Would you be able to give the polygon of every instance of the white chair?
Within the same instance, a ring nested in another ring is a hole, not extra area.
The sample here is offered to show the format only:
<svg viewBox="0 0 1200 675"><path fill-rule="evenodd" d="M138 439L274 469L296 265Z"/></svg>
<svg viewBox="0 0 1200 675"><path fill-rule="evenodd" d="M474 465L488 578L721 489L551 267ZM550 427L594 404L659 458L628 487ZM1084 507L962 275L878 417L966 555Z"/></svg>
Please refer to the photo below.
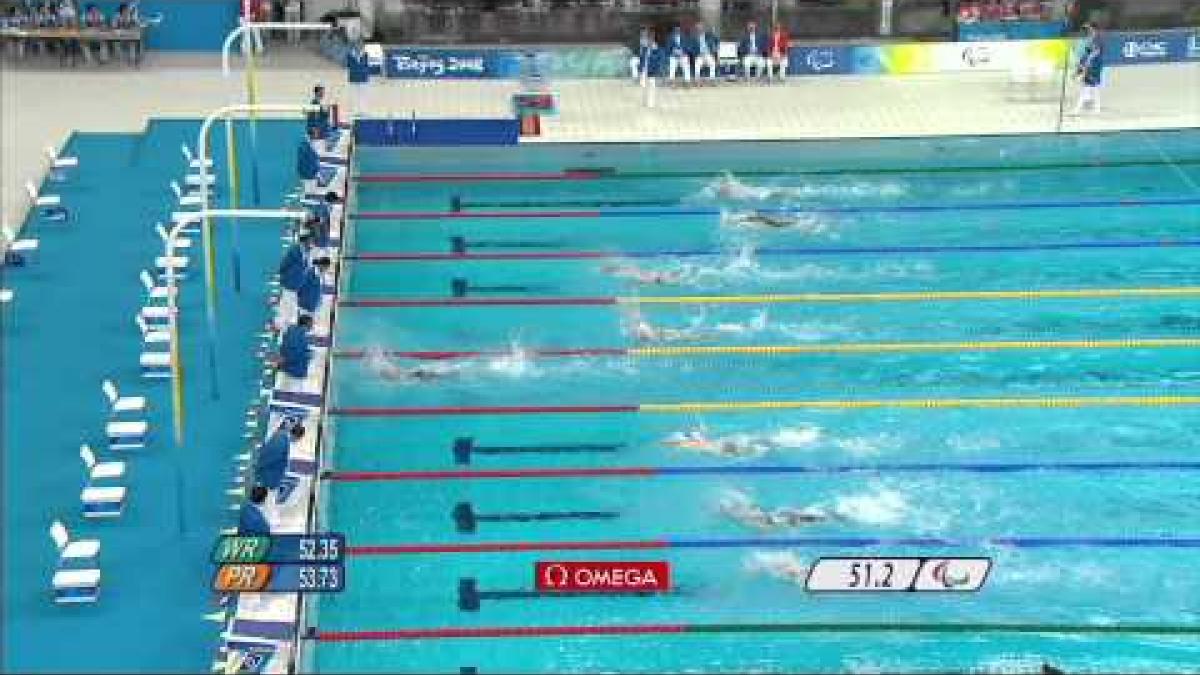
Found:
<svg viewBox="0 0 1200 675"><path fill-rule="evenodd" d="M51 169L59 170L63 170L71 168L75 168L79 166L79 161L78 157L69 156L63 157L58 155L55 149L51 146L47 145L44 149L45 153L50 161Z"/></svg>
<svg viewBox="0 0 1200 675"><path fill-rule="evenodd" d="M166 301L170 294L170 287L165 285L157 285L151 273L147 270L143 269L139 274L139 278L147 293L147 296L153 301Z"/></svg>
<svg viewBox="0 0 1200 675"><path fill-rule="evenodd" d="M143 347L169 346L171 341L170 331L152 328L140 313L135 317L135 321L141 331L143 338Z"/></svg>
<svg viewBox="0 0 1200 675"><path fill-rule="evenodd" d="M164 305L149 305L142 308L138 316L145 323L155 330L165 330L169 325L171 317L171 308Z"/></svg>
<svg viewBox="0 0 1200 675"><path fill-rule="evenodd" d="M88 486L83 489L80 495L83 515L86 518L115 518L122 515L127 495L127 488L123 486Z"/></svg>
<svg viewBox="0 0 1200 675"><path fill-rule="evenodd" d="M730 41L721 41L718 46L717 60L719 73L728 68L734 69L734 72L740 72L741 68L741 61L738 57L738 43Z"/></svg>
<svg viewBox="0 0 1200 675"><path fill-rule="evenodd" d="M161 279L167 279L169 274L173 274L176 280L179 281L186 278L186 271L189 264L189 258L185 256L164 256L155 257L155 266Z"/></svg>
<svg viewBox="0 0 1200 675"><path fill-rule="evenodd" d="M216 183L216 176L211 173L203 174L189 174L185 176L185 184L190 187L197 187L203 184L205 184L209 186L211 192Z"/></svg>
<svg viewBox="0 0 1200 675"><path fill-rule="evenodd" d="M6 243L7 251L15 253L27 253L38 249L41 242L37 239L17 239L18 235L7 224L3 226L3 236Z"/></svg>
<svg viewBox="0 0 1200 675"><path fill-rule="evenodd" d="M143 396L121 396L114 382L106 378L102 383L102 390L110 405L110 414L114 415L130 413L144 413L147 407L147 399Z"/></svg>
<svg viewBox="0 0 1200 675"><path fill-rule="evenodd" d="M139 360L142 372L142 377L150 379L168 379L172 377L172 373L171 354L168 352L148 351L141 354Z"/></svg>
<svg viewBox="0 0 1200 675"><path fill-rule="evenodd" d="M53 520L50 529L50 535L59 553L59 565L69 562L73 563L85 560L93 561L98 556L100 549L100 542L96 540L81 540L71 541L69 533L64 524L58 520Z"/></svg>
<svg viewBox="0 0 1200 675"><path fill-rule="evenodd" d="M61 196L57 195L40 195L38 189L32 181L26 181L25 186L26 190L34 206L44 208L61 206Z"/></svg>
<svg viewBox="0 0 1200 675"><path fill-rule="evenodd" d="M203 207L204 203L201 195L197 193L186 193L177 181L171 180L170 187L177 199L180 207Z"/></svg>
<svg viewBox="0 0 1200 675"><path fill-rule="evenodd" d="M200 160L194 157L192 151L188 145L185 143L181 145L181 151L187 161L189 169L198 169L202 166ZM203 166L210 169L213 165L213 160L207 157Z"/></svg>
<svg viewBox="0 0 1200 675"><path fill-rule="evenodd" d="M170 234L162 223L157 223L155 227L158 234L162 240L165 248L170 239ZM192 240L181 236L176 238L175 243L175 249L178 250L191 248L192 244Z"/></svg>
<svg viewBox="0 0 1200 675"><path fill-rule="evenodd" d="M15 294L13 290L9 289L0 289L0 304L9 304L14 298Z"/></svg>
<svg viewBox="0 0 1200 675"><path fill-rule="evenodd" d="M54 594L54 599L57 604L69 604L94 603L98 601L101 578L101 573L99 569L91 568L89 569L60 569L55 572L52 579Z"/></svg>
<svg viewBox="0 0 1200 675"><path fill-rule="evenodd" d="M87 443L80 446L80 457L83 462L90 481L119 478L123 476L125 471L125 461L114 461L98 462L94 452Z"/></svg>

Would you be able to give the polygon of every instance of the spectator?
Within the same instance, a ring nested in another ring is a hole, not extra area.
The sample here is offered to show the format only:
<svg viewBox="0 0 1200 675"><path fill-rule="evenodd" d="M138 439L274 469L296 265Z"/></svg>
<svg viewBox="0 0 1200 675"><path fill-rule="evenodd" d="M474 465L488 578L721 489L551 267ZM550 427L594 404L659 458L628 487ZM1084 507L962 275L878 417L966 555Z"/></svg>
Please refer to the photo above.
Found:
<svg viewBox="0 0 1200 675"><path fill-rule="evenodd" d="M83 22L85 28L96 30L106 28L108 23L104 16L95 4L90 4L86 6ZM90 61L94 49L96 60L102 63L109 61L109 54L107 44L100 40L92 40L87 43L87 47L84 53L85 58Z"/></svg>
<svg viewBox="0 0 1200 675"><path fill-rule="evenodd" d="M250 491L247 503L243 504L239 517L238 534L243 536L270 535L271 531L270 525L262 510L269 490L263 485L256 485Z"/></svg>
<svg viewBox="0 0 1200 675"><path fill-rule="evenodd" d="M254 476L255 484L269 490L277 490L281 484L289 463L291 444L303 438L306 430L299 422L289 419L282 422L275 431L260 447L255 461Z"/></svg>
<svg viewBox="0 0 1200 675"><path fill-rule="evenodd" d="M309 333L313 324L312 316L306 315L300 315L295 323L285 330L280 341L279 358L280 368L287 377L302 380L306 378L312 357L312 349L309 343Z"/></svg>
<svg viewBox="0 0 1200 675"><path fill-rule="evenodd" d="M315 126L308 126L306 138L301 139L297 147L297 175L302 184L304 195L309 195L315 193L317 189L317 181L320 168L320 159L313 145L319 140L319 129Z"/></svg>
<svg viewBox="0 0 1200 675"><path fill-rule="evenodd" d="M743 67L743 76L747 79L751 77L752 69L755 76L762 76L765 65L764 55L766 47L766 42L758 32L756 22L752 21L747 24L747 30L738 44L738 54Z"/></svg>
<svg viewBox="0 0 1200 675"><path fill-rule="evenodd" d="M1003 19L1003 9L998 0L986 0L982 6L980 14L983 21L997 21Z"/></svg>
<svg viewBox="0 0 1200 675"><path fill-rule="evenodd" d="M137 30L141 28L141 24L134 7L127 3L121 3L112 19L112 28L116 30ZM124 53L127 60L131 63L136 63L141 57L137 41L131 40L124 40L112 42L110 46L116 53Z"/></svg>
<svg viewBox="0 0 1200 675"><path fill-rule="evenodd" d="M958 11L958 23L969 24L978 23L981 19L981 10L980 5L976 2L967 2L961 4Z"/></svg>
<svg viewBox="0 0 1200 675"><path fill-rule="evenodd" d="M1076 68L1076 78L1080 80L1082 85L1078 100L1073 113L1078 115L1095 109L1096 98L1098 91L1102 84L1105 56L1103 48L1103 40L1099 30L1092 24L1084 24L1084 35L1087 42L1082 56Z"/></svg>
<svg viewBox="0 0 1200 675"><path fill-rule="evenodd" d="M306 271L309 266L309 255L311 250L312 238L310 234L301 234L293 245L289 247L280 264L278 270L281 293L278 311L277 326L282 327L293 321L296 316L298 298L297 292L301 285Z"/></svg>
<svg viewBox="0 0 1200 675"><path fill-rule="evenodd" d="M694 27L692 40L690 46L693 59L693 71L697 80L699 80L701 69L706 66L708 67L710 81L715 81L717 70L716 56L719 49L719 41L716 35L712 32L701 22L697 22Z"/></svg>
<svg viewBox="0 0 1200 675"><path fill-rule="evenodd" d="M685 83L691 83L691 66L686 47L686 43L682 28L676 25L672 30L667 40L666 47L666 52L668 59L668 80L674 82L676 70L681 68Z"/></svg>
<svg viewBox="0 0 1200 675"><path fill-rule="evenodd" d="M776 23L768 40L767 59L767 75L770 79L773 73L781 81L786 78L789 56L790 38L782 25Z"/></svg>
<svg viewBox="0 0 1200 675"><path fill-rule="evenodd" d="M27 28L30 24L30 16L22 7L14 5L8 9L8 13L4 22L5 27L13 29L22 29ZM18 58L23 58L25 54L25 40L7 40L9 53Z"/></svg>

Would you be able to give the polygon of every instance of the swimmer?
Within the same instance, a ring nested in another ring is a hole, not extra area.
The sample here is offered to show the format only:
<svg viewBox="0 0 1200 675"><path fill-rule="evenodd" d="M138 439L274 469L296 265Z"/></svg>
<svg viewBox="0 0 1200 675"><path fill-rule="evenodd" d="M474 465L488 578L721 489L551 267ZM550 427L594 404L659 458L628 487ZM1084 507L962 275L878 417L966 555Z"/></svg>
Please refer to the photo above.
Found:
<svg viewBox="0 0 1200 675"><path fill-rule="evenodd" d="M381 379L392 381L417 381L421 382L438 380L451 373L451 369L420 366L410 369L406 369L399 366L389 358L382 348L375 346L367 348L364 358L364 364L367 369Z"/></svg>
<svg viewBox="0 0 1200 675"><path fill-rule="evenodd" d="M770 445L754 438L741 435L736 435L720 438L710 438L703 429L694 429L682 432L675 432L662 441L664 445L671 447L724 457L735 458L758 456L770 449Z"/></svg>
<svg viewBox="0 0 1200 675"><path fill-rule="evenodd" d="M794 216L783 213L741 212L730 213L727 218L728 222L737 227L747 227L781 229L795 227L801 224L801 220Z"/></svg>
<svg viewBox="0 0 1200 675"><path fill-rule="evenodd" d="M657 327L647 321L639 311L633 310L626 315L625 322L628 330L638 342L666 342L695 339L700 335L693 329L684 329L661 327Z"/></svg>
<svg viewBox="0 0 1200 675"><path fill-rule="evenodd" d="M719 178L709 185L709 189L717 199L735 201L760 201L770 199L775 192L773 189L751 186L741 182L730 171L725 171Z"/></svg>
<svg viewBox="0 0 1200 675"><path fill-rule="evenodd" d="M753 555L747 566L752 570L760 570L777 579L801 585L805 585L808 570L792 552L760 552Z"/></svg>
<svg viewBox="0 0 1200 675"><path fill-rule="evenodd" d="M624 263L613 265L607 265L601 268L602 271L616 278L633 280L639 283L658 285L678 284L682 282L682 275L676 272L665 271L646 270L632 264Z"/></svg>
<svg viewBox="0 0 1200 675"><path fill-rule="evenodd" d="M733 492L725 497L720 504L720 511L742 524L760 530L788 529L823 522L829 519L829 515L820 507L811 507L800 509L792 507L782 507L768 511L752 501L749 496L738 492Z"/></svg>

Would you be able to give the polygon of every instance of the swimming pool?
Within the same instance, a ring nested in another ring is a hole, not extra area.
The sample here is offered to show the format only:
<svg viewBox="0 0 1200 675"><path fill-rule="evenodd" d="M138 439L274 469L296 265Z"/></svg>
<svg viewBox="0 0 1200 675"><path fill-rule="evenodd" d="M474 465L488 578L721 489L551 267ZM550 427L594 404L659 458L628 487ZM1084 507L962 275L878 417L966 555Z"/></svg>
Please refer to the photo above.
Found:
<svg viewBox="0 0 1200 675"><path fill-rule="evenodd" d="M1070 671L1185 672L1200 663L1198 477L1200 236L1200 132L909 140L392 150L360 149L354 222L336 327L325 524L349 538L348 589L309 611L317 636L306 667L322 671L502 672L929 671L1029 672L1047 661ZM990 555L993 573L979 593L818 595L770 574L777 562L838 555ZM532 594L534 562L546 560L666 560L672 564L673 592L661 595L561 597ZM820 523L763 532L729 516L731 502L811 509L828 517ZM739 454L671 448L663 440L695 428ZM738 205L711 192L722 169L760 191ZM378 349L389 353L384 365L437 371L438 380L415 382L381 379ZM475 533L458 532L451 512L465 502L480 514L521 516L481 520ZM737 214L757 210L789 219L784 228L738 223ZM464 580L485 593L478 609L459 609ZM639 283L645 273L668 283Z"/></svg>

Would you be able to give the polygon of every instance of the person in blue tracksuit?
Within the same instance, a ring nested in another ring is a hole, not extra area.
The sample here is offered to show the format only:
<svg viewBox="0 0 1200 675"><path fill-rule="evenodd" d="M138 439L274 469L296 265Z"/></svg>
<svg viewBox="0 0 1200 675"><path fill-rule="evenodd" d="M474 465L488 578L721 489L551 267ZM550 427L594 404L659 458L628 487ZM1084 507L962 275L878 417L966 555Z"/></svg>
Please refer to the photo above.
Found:
<svg viewBox="0 0 1200 675"><path fill-rule="evenodd" d="M319 139L317 130L313 127L309 127L305 138L301 139L297 147L297 175L302 184L305 196L316 192L321 160L313 144Z"/></svg>
<svg viewBox="0 0 1200 675"><path fill-rule="evenodd" d="M752 69L756 76L762 74L767 66L765 56L768 44L767 36L760 33L756 22L752 21L747 24L747 28L738 45L738 54L743 66L743 73L746 78L750 78Z"/></svg>
<svg viewBox="0 0 1200 675"><path fill-rule="evenodd" d="M708 67L710 81L715 81L717 72L717 59L719 48L719 41L716 35L701 22L697 22L693 29L689 46L689 53L693 60L693 73L699 82L702 68Z"/></svg>
<svg viewBox="0 0 1200 675"><path fill-rule="evenodd" d="M262 506L268 494L268 489L262 485L256 485L250 491L247 503L243 504L239 516L238 534L243 536L270 535L271 531L270 525L262 510Z"/></svg>
<svg viewBox="0 0 1200 675"><path fill-rule="evenodd" d="M642 26L640 30L637 38L629 47L631 55L629 62L630 70L630 77L635 83L640 81L643 68L643 59L646 49L653 41L652 30L647 26Z"/></svg>
<svg viewBox="0 0 1200 675"><path fill-rule="evenodd" d="M303 438L306 429L298 423L289 421L280 425L259 448L255 461L254 474L255 485L271 490L278 489L286 472L290 457L291 444Z"/></svg>
<svg viewBox="0 0 1200 675"><path fill-rule="evenodd" d="M326 249L330 246L330 241L333 213L333 207L341 202L339 195L333 191L327 191L322 199L313 204L309 208L314 220L309 222L313 229L315 240L314 244L317 248Z"/></svg>
<svg viewBox="0 0 1200 675"><path fill-rule="evenodd" d="M303 314L297 318L296 323L286 329L281 337L279 351L279 366L283 373L289 377L297 379L303 379L307 377L308 371L312 358L312 348L309 342L309 333L313 324L313 320L311 316Z"/></svg>
<svg viewBox="0 0 1200 675"><path fill-rule="evenodd" d="M297 293L298 306L301 313L315 316L320 306L323 294L324 282L324 275L330 264L330 258L317 258L307 269Z"/></svg>
<svg viewBox="0 0 1200 675"><path fill-rule="evenodd" d="M366 95L369 90L370 72L369 58L362 40L356 40L352 44L347 54L346 60L347 74L351 99L352 110L351 115L357 117L364 117L366 113L367 101Z"/></svg>
<svg viewBox="0 0 1200 675"><path fill-rule="evenodd" d="M309 103L313 106L319 106L317 110L311 111L306 114L306 127L317 131L316 139L325 139L332 129L330 108L325 102L325 88L321 85L316 85L313 90L313 95Z"/></svg>
<svg viewBox="0 0 1200 675"><path fill-rule="evenodd" d="M1074 110L1074 114L1080 114L1086 110L1094 110L1097 93L1103 82L1103 73L1105 66L1105 57L1102 37L1099 30L1091 23L1084 26L1086 42L1082 56L1076 68L1076 78L1081 81L1082 86L1077 103Z"/></svg>
<svg viewBox="0 0 1200 675"><path fill-rule="evenodd" d="M676 25L668 36L665 47L667 58L668 81L674 81L677 70L682 70L684 81L690 83L691 79L691 65L688 52L688 41L681 27Z"/></svg>
<svg viewBox="0 0 1200 675"><path fill-rule="evenodd" d="M312 235L302 234L297 240L285 253L280 263L278 271L281 290L276 325L281 328L295 319L297 305L297 292L303 280L305 271L309 267L312 242Z"/></svg>

